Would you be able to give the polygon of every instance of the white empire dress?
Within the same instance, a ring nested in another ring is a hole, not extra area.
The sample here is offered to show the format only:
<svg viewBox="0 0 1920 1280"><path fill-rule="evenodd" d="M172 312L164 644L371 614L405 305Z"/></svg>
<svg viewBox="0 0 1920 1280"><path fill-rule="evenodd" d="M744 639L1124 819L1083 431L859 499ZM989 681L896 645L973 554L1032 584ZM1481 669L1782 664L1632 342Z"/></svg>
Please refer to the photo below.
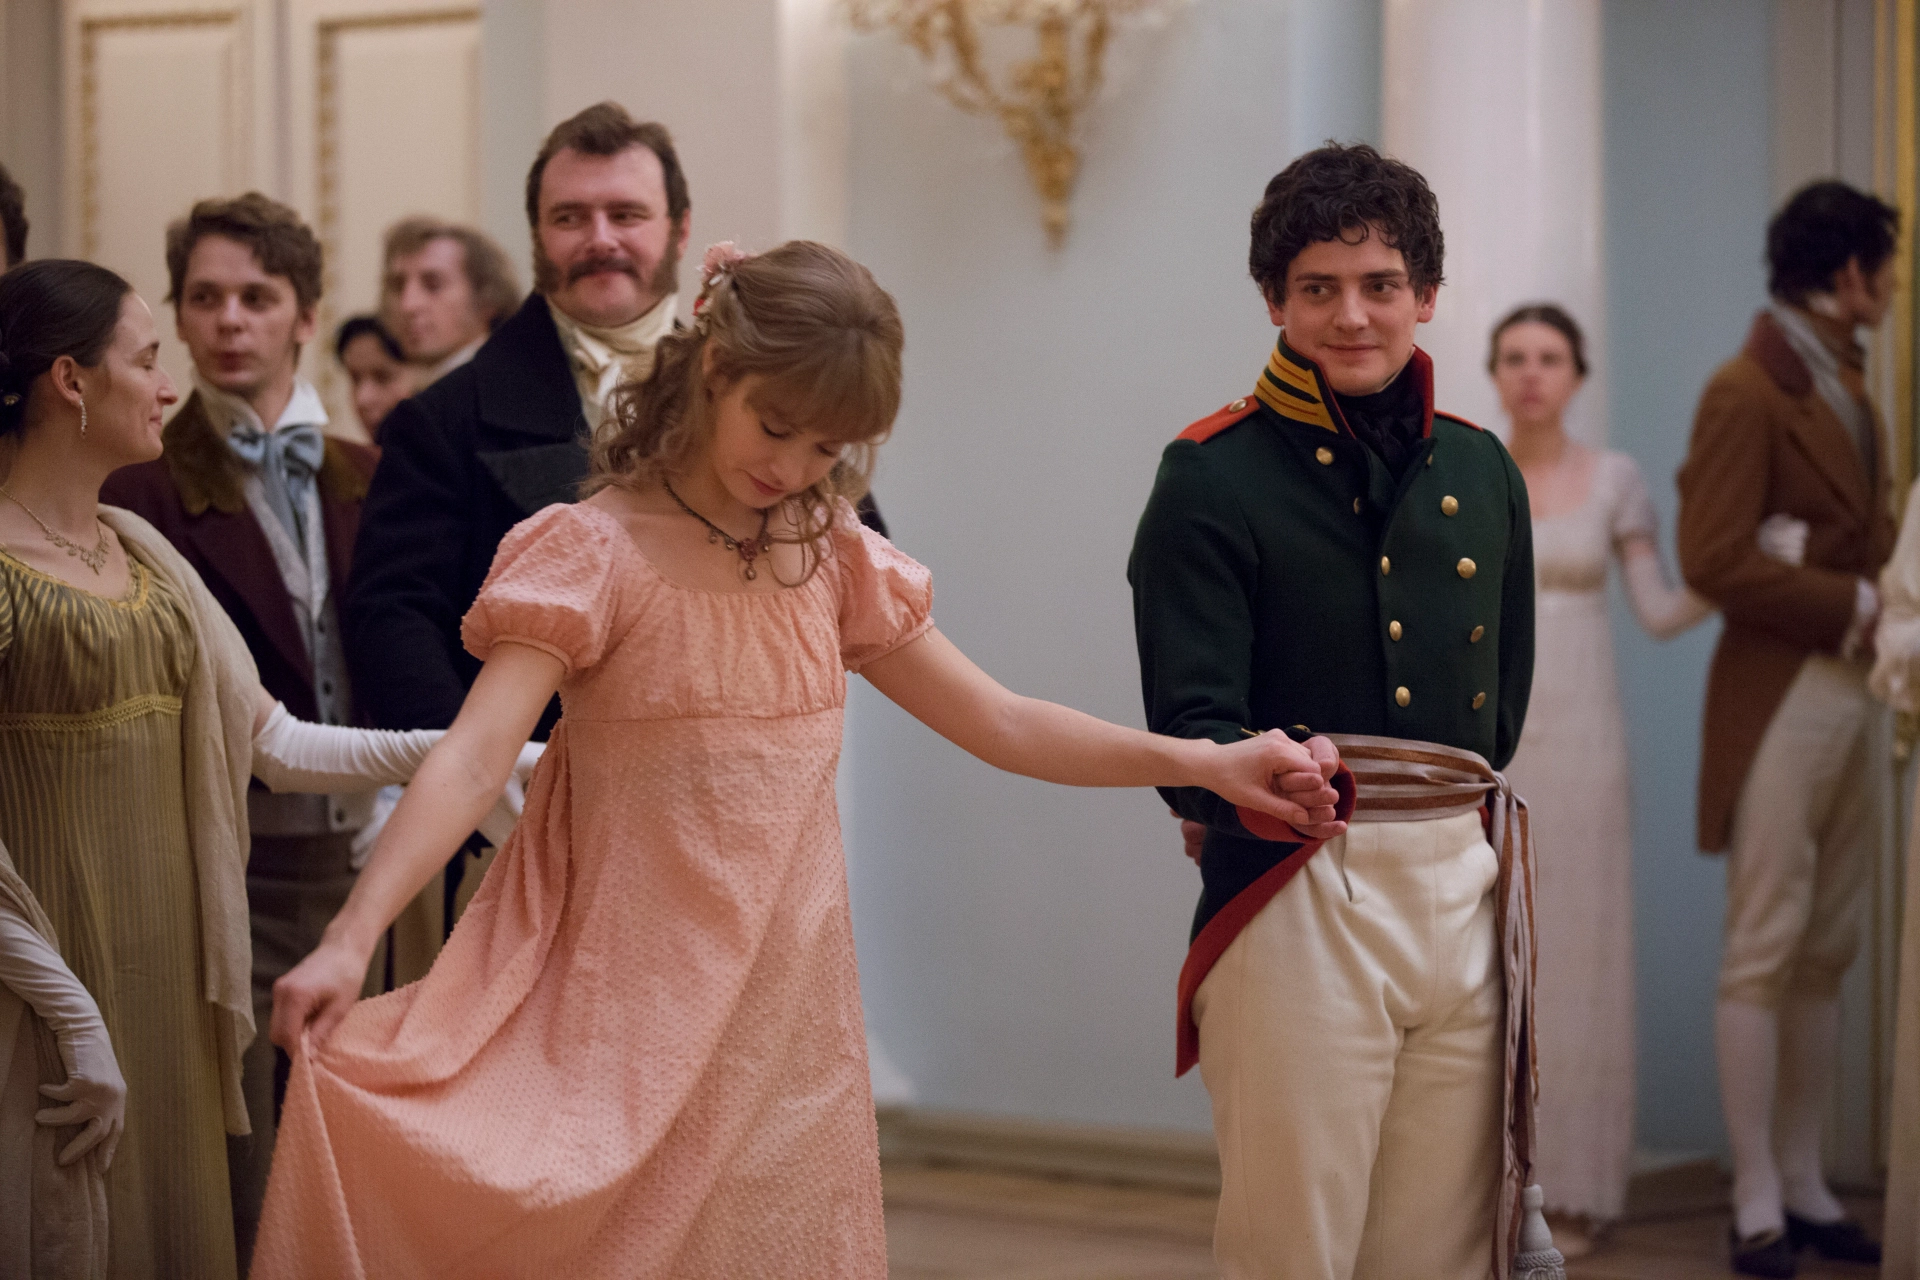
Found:
<svg viewBox="0 0 1920 1280"><path fill-rule="evenodd" d="M1657 540L1658 521L1636 463L1623 453L1601 453L1586 498L1577 509L1533 522L1536 569L1536 659L1531 698L1521 742L1506 774L1528 806L1536 844L1537 1024L1540 1094L1535 1180L1544 1188L1548 1210L1606 1222L1621 1216L1635 1131L1635 1029L1631 814L1627 744L1611 639L1606 588L1610 561L1619 558L1630 602L1643 629L1665 640L1705 617L1710 608L1682 588L1667 585L1656 557L1626 557L1625 548L1633 539Z"/></svg>

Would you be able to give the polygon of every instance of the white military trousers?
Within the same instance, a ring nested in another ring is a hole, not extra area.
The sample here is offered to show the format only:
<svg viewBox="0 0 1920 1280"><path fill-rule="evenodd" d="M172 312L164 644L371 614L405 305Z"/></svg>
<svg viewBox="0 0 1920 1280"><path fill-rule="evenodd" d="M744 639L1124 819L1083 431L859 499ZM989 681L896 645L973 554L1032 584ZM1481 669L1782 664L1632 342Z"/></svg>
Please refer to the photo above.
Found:
<svg viewBox="0 0 1920 1280"><path fill-rule="evenodd" d="M1504 1007L1494 896L1499 864L1477 813L1418 822L1357 822L1321 849L1230 943L1194 996L1201 1071L1210 1094L1223 1177L1214 1253L1225 1280L1486 1280L1491 1270L1494 1214L1500 1193Z"/></svg>

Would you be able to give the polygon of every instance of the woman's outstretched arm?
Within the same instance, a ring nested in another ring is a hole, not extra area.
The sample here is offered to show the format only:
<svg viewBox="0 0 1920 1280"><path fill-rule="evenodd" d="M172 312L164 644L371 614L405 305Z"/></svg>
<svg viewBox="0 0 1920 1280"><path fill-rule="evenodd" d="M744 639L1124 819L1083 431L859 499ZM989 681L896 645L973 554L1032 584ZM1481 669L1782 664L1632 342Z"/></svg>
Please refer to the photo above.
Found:
<svg viewBox="0 0 1920 1280"><path fill-rule="evenodd" d="M1619 551L1628 599L1643 630L1657 640L1671 639L1703 621L1714 612L1714 606L1684 584L1672 585L1667 578L1656 543L1651 537L1637 536L1623 541Z"/></svg>
<svg viewBox="0 0 1920 1280"><path fill-rule="evenodd" d="M415 773L339 914L332 920L316 950L275 984L272 1041L292 1051L308 1028L315 1043L322 1042L358 996L372 952L384 930L469 835L497 800L520 752L564 675L563 663L543 650L503 640L494 647L454 722Z"/></svg>
<svg viewBox="0 0 1920 1280"><path fill-rule="evenodd" d="M1346 829L1333 818L1337 795L1328 781L1338 764L1328 743L1318 753L1275 732L1226 746L1205 740L1176 738L1115 725L1060 705L1013 694L981 670L936 629L864 667L861 672L881 692L938 733L986 763L1014 773L1064 785L1108 787L1200 786L1236 804L1280 818L1311 838L1328 838Z"/></svg>

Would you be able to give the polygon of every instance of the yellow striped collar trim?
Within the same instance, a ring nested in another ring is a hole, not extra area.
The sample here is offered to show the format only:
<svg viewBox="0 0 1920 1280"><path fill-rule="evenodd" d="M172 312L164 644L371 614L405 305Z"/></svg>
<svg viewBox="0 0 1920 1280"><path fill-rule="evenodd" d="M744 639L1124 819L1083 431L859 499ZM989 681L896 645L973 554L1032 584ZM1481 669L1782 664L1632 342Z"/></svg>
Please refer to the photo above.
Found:
<svg viewBox="0 0 1920 1280"><path fill-rule="evenodd" d="M1260 402L1283 417L1339 434L1340 429L1329 410L1316 369L1290 359L1283 342L1276 344L1265 369L1256 384L1255 396Z"/></svg>

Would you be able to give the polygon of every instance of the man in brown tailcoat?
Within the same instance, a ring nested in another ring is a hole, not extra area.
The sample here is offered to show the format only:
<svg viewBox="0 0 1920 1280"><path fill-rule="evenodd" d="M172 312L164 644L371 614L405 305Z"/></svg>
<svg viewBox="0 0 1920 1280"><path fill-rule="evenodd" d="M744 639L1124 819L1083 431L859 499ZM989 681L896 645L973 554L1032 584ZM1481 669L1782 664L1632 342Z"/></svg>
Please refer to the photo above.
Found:
<svg viewBox="0 0 1920 1280"><path fill-rule="evenodd" d="M1825 1184L1821 1161L1823 1119L1836 1071L1840 984L1859 947L1866 889L1882 827L1878 760L1886 727L1865 686L1878 601L1874 583L1894 544L1889 472L1878 418L1865 393L1858 329L1878 325L1892 300L1895 209L1839 182L1820 182L1799 191L1773 219L1768 234L1771 305L1757 316L1742 353L1716 372L1699 404L1688 458L1680 471L1679 554L1687 583L1723 610L1725 625L1709 674L1698 804L1700 848L1728 854L1728 906L1716 1021L1722 1103L1735 1162L1733 1266L1740 1274L1792 1277L1799 1248L1813 1247L1826 1257L1878 1262L1879 1249L1845 1214Z"/></svg>
<svg viewBox="0 0 1920 1280"><path fill-rule="evenodd" d="M194 392L165 428L162 458L122 469L108 479L101 501L130 509L154 524L193 565L247 642L265 688L298 719L334 725L352 722L352 699L337 617L365 496L378 454L373 449L324 436L327 416L315 389L296 373L300 348L312 339L322 279L321 246L294 211L255 192L234 199L203 201L168 231L167 257L178 332L192 356ZM256 1024L263 1030L244 1055L243 1080L252 1134L228 1139L238 1259L244 1274L252 1248L274 1144L277 1085L284 1088L285 1058L266 1038L274 981L312 950L351 889L350 843L371 814L371 793L336 796L269 793L256 781L249 795L250 854L247 872Z"/></svg>

